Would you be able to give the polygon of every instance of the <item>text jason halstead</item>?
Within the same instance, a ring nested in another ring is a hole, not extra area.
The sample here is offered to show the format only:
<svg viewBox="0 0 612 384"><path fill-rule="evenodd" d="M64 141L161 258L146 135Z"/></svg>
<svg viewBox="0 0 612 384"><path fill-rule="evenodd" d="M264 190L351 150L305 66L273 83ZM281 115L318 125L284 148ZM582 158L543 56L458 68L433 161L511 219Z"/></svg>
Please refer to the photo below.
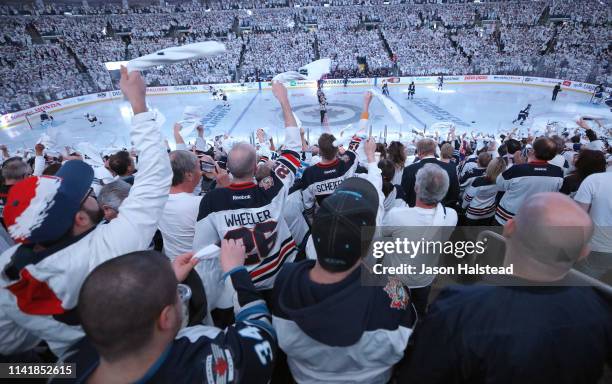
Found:
<svg viewBox="0 0 612 384"><path fill-rule="evenodd" d="M424 264L415 266L415 265L402 264L395 266L384 266L380 264L373 265L373 274L398 275L513 275L513 265L511 264L506 267L497 267L486 265L482 265L476 264L472 265L466 264L459 264L455 266L429 266Z"/></svg>

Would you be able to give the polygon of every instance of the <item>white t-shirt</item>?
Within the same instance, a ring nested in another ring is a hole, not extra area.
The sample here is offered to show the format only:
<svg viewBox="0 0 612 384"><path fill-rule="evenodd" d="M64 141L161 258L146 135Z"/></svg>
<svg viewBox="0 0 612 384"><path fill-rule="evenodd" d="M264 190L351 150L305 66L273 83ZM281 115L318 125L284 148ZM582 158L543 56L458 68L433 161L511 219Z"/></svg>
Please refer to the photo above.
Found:
<svg viewBox="0 0 612 384"><path fill-rule="evenodd" d="M444 242L449 239L452 229L457 223L458 217L456 211L450 208L445 208L440 204L434 209L427 209L416 207L393 208L388 211L383 220L382 227L382 234L386 240L398 238L402 239L406 238L413 242L419 242L420 240ZM398 266L402 264L413 265L416 269L417 274L398 276L403 283L412 288L423 287L431 285L436 275L428 274L419 274L423 265L432 267L438 265L440 255L434 252L420 252L414 257L404 254L385 254L383 261L384 266ZM440 227L449 227L448 230L440 230Z"/></svg>
<svg viewBox="0 0 612 384"><path fill-rule="evenodd" d="M564 171L564 175L567 175L568 171L568 167L565 167L566 159L563 155L559 154L557 154L554 158L548 161L549 164L555 165L562 169Z"/></svg>
<svg viewBox="0 0 612 384"><path fill-rule="evenodd" d="M383 226L430 226L434 224L434 214L438 208L444 210L440 205L435 209L426 209L418 207L411 207L393 208L388 212L383 221ZM445 213L442 223L436 223L436 226L456 226L458 218L456 211L451 208L445 208Z"/></svg>
<svg viewBox="0 0 612 384"><path fill-rule="evenodd" d="M612 253L612 173L605 172L590 175L582 182L574 198L577 202L585 204L590 204L590 209L589 213L595 227L594 234L591 243L592 250L599 252Z"/></svg>
<svg viewBox="0 0 612 384"><path fill-rule="evenodd" d="M592 141L586 144L586 148L591 150L595 150L604 151L604 145L603 141L599 140L594 140L596 141Z"/></svg>
<svg viewBox="0 0 612 384"><path fill-rule="evenodd" d="M172 260L179 255L193 250L193 241L199 206L202 197L187 193L178 193L174 194L170 194L159 223L159 228L163 238L163 245L164 253Z"/></svg>

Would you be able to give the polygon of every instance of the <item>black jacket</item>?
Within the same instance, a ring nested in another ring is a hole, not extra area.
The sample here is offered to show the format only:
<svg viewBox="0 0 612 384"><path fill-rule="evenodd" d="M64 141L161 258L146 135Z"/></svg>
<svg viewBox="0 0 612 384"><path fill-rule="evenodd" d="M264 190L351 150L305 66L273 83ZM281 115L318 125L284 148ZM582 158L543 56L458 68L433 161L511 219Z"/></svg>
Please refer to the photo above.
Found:
<svg viewBox="0 0 612 384"><path fill-rule="evenodd" d="M603 372L605 362L612 362L612 302L590 287L552 286L474 286L446 287L430 307L429 312L415 330L413 348L407 352L408 361L400 370L399 383L483 383L496 384L515 383L562 384L597 383Z"/></svg>
<svg viewBox="0 0 612 384"><path fill-rule="evenodd" d="M433 158L425 158L404 168L401 185L405 192L405 202L411 207L415 207L416 195L415 190L414 190L417 171L426 164L431 163L439 165L448 173L449 179L449 189L442 203L448 207L454 207L459 200L459 184L457 175L456 166L454 163L446 163Z"/></svg>

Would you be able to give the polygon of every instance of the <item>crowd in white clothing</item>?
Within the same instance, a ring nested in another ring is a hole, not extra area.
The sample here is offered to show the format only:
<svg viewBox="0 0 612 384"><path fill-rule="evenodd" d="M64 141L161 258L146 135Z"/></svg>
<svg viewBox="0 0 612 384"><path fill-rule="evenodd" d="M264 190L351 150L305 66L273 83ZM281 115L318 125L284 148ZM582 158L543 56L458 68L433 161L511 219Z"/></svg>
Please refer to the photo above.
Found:
<svg viewBox="0 0 612 384"><path fill-rule="evenodd" d="M259 76L261 78L268 76L273 76L278 73L288 71L296 71L301 65L296 64L301 62L308 63L314 60L314 48L313 46L315 37L314 33L306 32L277 32L269 34L262 34L256 33L247 35L246 47L242 69L243 77ZM282 42L282 49L278 42Z"/></svg>
<svg viewBox="0 0 612 384"><path fill-rule="evenodd" d="M106 90L114 88L104 62L128 60L170 46L213 39L228 43L228 53L220 57L150 71L146 76L147 83L164 85L204 82L228 82L253 77L257 74L273 75L287 69L295 69L316 58L329 57L333 59L333 76L420 75L478 73L520 74L564 78L577 81L610 82L609 57L609 27L611 12L605 1L589 0L580 2L551 0L535 1L479 2L453 1L443 5L433 1L380 1L376 0L300 1L269 0L264 2L214 1L203 3L176 3L125 8L120 4L93 4L88 7L71 4L45 4L43 8L30 5L0 7L0 47L3 51L2 82L6 90L0 98L0 113L26 108L50 99ZM41 76L30 73L20 77L16 74L32 68L43 69L44 80L28 80ZM547 17L567 17L569 22L551 23ZM66 84L64 75L69 73L76 74ZM265 56L257 53L270 48ZM45 49L43 43L53 46Z"/></svg>

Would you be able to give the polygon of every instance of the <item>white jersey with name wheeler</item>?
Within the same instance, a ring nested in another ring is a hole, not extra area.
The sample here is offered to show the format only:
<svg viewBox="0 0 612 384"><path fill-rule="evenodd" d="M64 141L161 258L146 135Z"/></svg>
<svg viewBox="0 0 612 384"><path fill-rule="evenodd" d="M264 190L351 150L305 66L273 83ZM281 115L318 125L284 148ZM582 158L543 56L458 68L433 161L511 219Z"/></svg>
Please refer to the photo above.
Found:
<svg viewBox="0 0 612 384"><path fill-rule="evenodd" d="M200 205L193 246L195 252L210 244L219 243L221 239L241 239L245 246L247 255L245 264L257 289L268 289L272 288L276 274L286 261L293 261L297 251L295 242L283 216L283 212L289 189L293 185L296 172L300 165L298 152L302 146L298 127L287 127L286 132L285 150L276 162L271 173L271 181L263 186L259 186L252 182L233 184L226 188L213 189L203 197Z"/></svg>

